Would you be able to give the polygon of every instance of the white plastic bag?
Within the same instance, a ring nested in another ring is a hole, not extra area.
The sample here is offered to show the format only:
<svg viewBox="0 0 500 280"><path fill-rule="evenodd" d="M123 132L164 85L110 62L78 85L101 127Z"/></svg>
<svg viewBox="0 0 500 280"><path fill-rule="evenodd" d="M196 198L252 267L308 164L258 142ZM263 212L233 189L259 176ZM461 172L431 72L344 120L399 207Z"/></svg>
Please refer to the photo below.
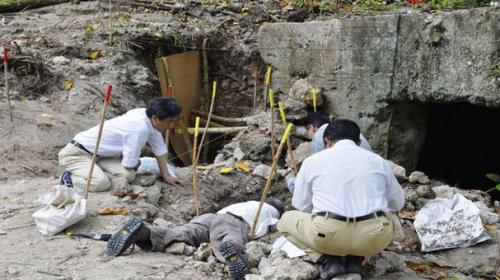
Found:
<svg viewBox="0 0 500 280"><path fill-rule="evenodd" d="M467 199L460 194L455 194L451 199L439 198L431 201L422 208L417 214L414 223L415 228L422 245L420 250L427 252L444 249L460 247L468 247L486 240L491 239L484 228L480 218L478 207L471 201Z"/></svg>
<svg viewBox="0 0 500 280"><path fill-rule="evenodd" d="M157 158L149 157L141 157L140 160L140 164L137 171L137 174L144 174L146 173L155 174L159 177L161 175L158 163L156 159ZM167 164L167 168L169 173L172 177L176 177L175 172L175 168L172 164Z"/></svg>
<svg viewBox="0 0 500 280"><path fill-rule="evenodd" d="M68 227L82 220L86 217L86 199L82 198L74 189L59 185L52 188L50 195L45 197L50 199L45 207L35 212L32 216L34 219L39 231L44 235L54 235Z"/></svg>

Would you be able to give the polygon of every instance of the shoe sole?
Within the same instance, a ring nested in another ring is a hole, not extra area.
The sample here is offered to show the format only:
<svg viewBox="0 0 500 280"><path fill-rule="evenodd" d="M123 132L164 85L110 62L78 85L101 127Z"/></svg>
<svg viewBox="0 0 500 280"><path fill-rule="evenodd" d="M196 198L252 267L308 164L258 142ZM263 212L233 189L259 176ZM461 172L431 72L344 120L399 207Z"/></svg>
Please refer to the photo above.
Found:
<svg viewBox="0 0 500 280"><path fill-rule="evenodd" d="M119 231L113 234L109 240L107 246L107 251L108 255L113 256L120 256L124 251L128 249L133 242L133 237L136 232L141 228L142 222L138 217L132 217L121 227Z"/></svg>
<svg viewBox="0 0 500 280"><path fill-rule="evenodd" d="M243 258L230 242L224 242L219 246L219 250L225 259L229 269L232 279L237 280L241 280L245 279L245 276L248 272L248 267Z"/></svg>

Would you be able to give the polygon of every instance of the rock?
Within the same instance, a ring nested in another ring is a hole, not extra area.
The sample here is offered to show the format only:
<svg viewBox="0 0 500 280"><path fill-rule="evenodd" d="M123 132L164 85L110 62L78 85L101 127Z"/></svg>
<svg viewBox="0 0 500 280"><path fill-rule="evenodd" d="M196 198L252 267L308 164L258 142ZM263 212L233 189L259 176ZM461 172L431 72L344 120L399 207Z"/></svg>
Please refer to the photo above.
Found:
<svg viewBox="0 0 500 280"><path fill-rule="evenodd" d="M493 207L496 209L500 209L500 202L497 200L495 200L493 204Z"/></svg>
<svg viewBox="0 0 500 280"><path fill-rule="evenodd" d="M10 274L15 275L19 273L19 272L15 267L11 266L9 266L7 270L7 273Z"/></svg>
<svg viewBox="0 0 500 280"><path fill-rule="evenodd" d="M57 56L53 58L52 62L57 65L65 65L70 63L70 60L66 58L63 56Z"/></svg>
<svg viewBox="0 0 500 280"><path fill-rule="evenodd" d="M301 166L300 165L305 159L311 155L311 142L302 142L294 151L293 149L293 154L297 164L299 168ZM286 160L287 166L292 167L292 163L291 158L289 154L287 154Z"/></svg>
<svg viewBox="0 0 500 280"><path fill-rule="evenodd" d="M416 192L418 195L419 196L425 198L433 198L433 193L429 185L421 185L416 188Z"/></svg>
<svg viewBox="0 0 500 280"><path fill-rule="evenodd" d="M407 259L403 256L393 252L383 251L370 259L370 262L374 270L371 276L375 279L385 279L385 274L390 273L397 272L401 272L405 274L410 277L416 277L416 273L414 271L407 267L406 263ZM400 278L403 279L408 279L406 278Z"/></svg>
<svg viewBox="0 0 500 280"><path fill-rule="evenodd" d="M304 119L307 115L307 104L305 103L289 97L287 97L284 101L284 106L287 118L287 119L292 120L300 120Z"/></svg>
<svg viewBox="0 0 500 280"><path fill-rule="evenodd" d="M175 224L162 218L157 218L153 221L153 225L154 224L160 227L165 228L171 228L175 226Z"/></svg>
<svg viewBox="0 0 500 280"><path fill-rule="evenodd" d="M418 210L425 206L428 202L432 200L433 199L422 198L424 197L421 197L417 198L417 199L414 204L415 208Z"/></svg>
<svg viewBox="0 0 500 280"><path fill-rule="evenodd" d="M138 182L141 186L146 187L153 185L156 181L158 177L157 176L156 174L146 174L138 176Z"/></svg>
<svg viewBox="0 0 500 280"><path fill-rule="evenodd" d="M194 254L196 252L197 248L187 245L184 248L184 255L186 255L190 256Z"/></svg>
<svg viewBox="0 0 500 280"><path fill-rule="evenodd" d="M213 163L216 164L224 161L225 159L225 155L221 153L220 154L216 154L218 155L216 156Z"/></svg>
<svg viewBox="0 0 500 280"><path fill-rule="evenodd" d="M295 128L292 135L294 135L301 138L309 140L312 140L311 136L308 132L305 126L295 126Z"/></svg>
<svg viewBox="0 0 500 280"><path fill-rule="evenodd" d="M257 267L259 263L259 261L268 255L272 249L272 245L265 243L257 241L252 241L245 244L245 250L247 261L249 267Z"/></svg>
<svg viewBox="0 0 500 280"><path fill-rule="evenodd" d="M212 253L212 251L209 243L202 243L193 255L193 259L197 261L206 261L208 258Z"/></svg>
<svg viewBox="0 0 500 280"><path fill-rule="evenodd" d="M263 164L260 164L256 166L253 171L252 174L263 178L266 180L271 170L271 167L267 165Z"/></svg>
<svg viewBox="0 0 500 280"><path fill-rule="evenodd" d="M146 201L154 205L158 205L158 203L162 195L161 192L161 186L160 186L157 184L154 185L149 187L145 190L146 197Z"/></svg>
<svg viewBox="0 0 500 280"><path fill-rule="evenodd" d="M313 87L307 80L303 79L299 79L293 83L288 95L293 98L300 101L305 103L310 106L314 106L313 105L312 91ZM316 98L316 105L320 107L323 103L323 99L321 93L321 89L316 88L317 93Z"/></svg>
<svg viewBox="0 0 500 280"><path fill-rule="evenodd" d="M245 157L245 154L239 147L235 149L233 154L236 159L236 160L240 161L241 160Z"/></svg>
<svg viewBox="0 0 500 280"><path fill-rule="evenodd" d="M186 244L182 242L175 242L173 243L167 247L166 248L165 253L169 254L180 255L184 254Z"/></svg>
<svg viewBox="0 0 500 280"><path fill-rule="evenodd" d="M414 204L419 197L419 196L415 189L411 187L408 187L404 188L404 189L406 201Z"/></svg>
<svg viewBox="0 0 500 280"><path fill-rule="evenodd" d="M500 257L499 244L494 242L486 242L467 248L459 248L435 252L427 255L434 255L435 257L439 257L445 260L451 266L456 267L459 272L469 275L470 274L477 276L484 275L500 275Z"/></svg>
<svg viewBox="0 0 500 280"><path fill-rule="evenodd" d="M318 275L318 269L314 266L297 258L291 259L287 258L284 254L280 253L275 253L266 258L262 259L259 264L259 269L260 273L265 279L274 280L282 279L297 280L302 280L315 279Z"/></svg>
<svg viewBox="0 0 500 280"><path fill-rule="evenodd" d="M490 211L486 209L481 209L480 212L480 217L483 224L491 224L500 223L500 215L496 213Z"/></svg>
<svg viewBox="0 0 500 280"><path fill-rule="evenodd" d="M406 169L403 167L394 163L395 162L389 161L389 165L390 165L395 176L398 180L398 181L403 182L407 180L408 180L408 177L406 175Z"/></svg>
<svg viewBox="0 0 500 280"><path fill-rule="evenodd" d="M245 276L245 280L265 280L265 278L261 275L252 274L248 274L246 275Z"/></svg>
<svg viewBox="0 0 500 280"><path fill-rule="evenodd" d="M232 12L240 13L242 11L243 7L243 3L240 3L242 2L231 0L233 1L230 1L228 6L229 10L234 11Z"/></svg>
<svg viewBox="0 0 500 280"><path fill-rule="evenodd" d="M262 134L258 131L252 131L240 140L239 147L244 154L248 156L248 158L252 160L259 161L271 159L271 155L270 146L271 140L269 135Z"/></svg>
<svg viewBox="0 0 500 280"><path fill-rule="evenodd" d="M429 178L423 172L419 171L415 171L411 173L408 179L410 183L416 183L425 184L429 184L430 182Z"/></svg>
<svg viewBox="0 0 500 280"><path fill-rule="evenodd" d="M7 232L1 229L0 230L0 235L6 235L7 233Z"/></svg>
<svg viewBox="0 0 500 280"><path fill-rule="evenodd" d="M455 188L453 188L447 185L440 185L442 186L437 186L432 188L432 192L433 192L436 198L450 198L456 193Z"/></svg>
<svg viewBox="0 0 500 280"><path fill-rule="evenodd" d="M352 273L348 274L346 274L329 279L331 280L361 280L362 278L360 274Z"/></svg>

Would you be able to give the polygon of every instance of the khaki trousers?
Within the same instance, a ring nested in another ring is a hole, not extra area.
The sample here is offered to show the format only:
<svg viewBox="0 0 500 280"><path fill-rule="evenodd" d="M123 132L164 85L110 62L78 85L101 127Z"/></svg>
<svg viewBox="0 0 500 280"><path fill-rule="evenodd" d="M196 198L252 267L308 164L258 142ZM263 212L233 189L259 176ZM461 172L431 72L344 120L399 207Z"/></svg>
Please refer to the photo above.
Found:
<svg viewBox="0 0 500 280"><path fill-rule="evenodd" d="M394 231L393 221L384 216L358 222L346 222L334 219L327 218L295 210L286 212L282 216L277 225L278 231L282 233L288 240L310 255L313 261L317 261L322 254L340 256L349 255L369 257L374 255L388 246L393 239Z"/></svg>
<svg viewBox="0 0 500 280"><path fill-rule="evenodd" d="M109 190L111 186L115 187L119 184L121 185L131 183L135 178L135 171L124 168L121 164L121 160L118 158L110 158L100 159L98 158L95 166L94 167L89 189L90 192L100 192ZM84 191L87 183L87 178L92 159L92 155L69 143L58 154L59 165L63 168L71 173L71 177L74 187L79 191Z"/></svg>

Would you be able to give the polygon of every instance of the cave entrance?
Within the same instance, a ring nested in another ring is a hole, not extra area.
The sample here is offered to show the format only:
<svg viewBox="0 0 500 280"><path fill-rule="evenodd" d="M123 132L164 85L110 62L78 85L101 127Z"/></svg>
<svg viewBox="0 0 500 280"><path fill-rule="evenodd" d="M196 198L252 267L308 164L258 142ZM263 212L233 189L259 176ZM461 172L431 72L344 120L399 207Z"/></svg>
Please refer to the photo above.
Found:
<svg viewBox="0 0 500 280"><path fill-rule="evenodd" d="M488 173L495 173L500 174L500 109L476 106L468 103L434 103L403 102L394 104L394 108L389 135L388 158L400 163L409 171L418 170L422 171L430 177L464 189L477 189L486 190L494 186L494 183L484 176ZM490 195L496 199L500 198L500 193L491 191Z"/></svg>

